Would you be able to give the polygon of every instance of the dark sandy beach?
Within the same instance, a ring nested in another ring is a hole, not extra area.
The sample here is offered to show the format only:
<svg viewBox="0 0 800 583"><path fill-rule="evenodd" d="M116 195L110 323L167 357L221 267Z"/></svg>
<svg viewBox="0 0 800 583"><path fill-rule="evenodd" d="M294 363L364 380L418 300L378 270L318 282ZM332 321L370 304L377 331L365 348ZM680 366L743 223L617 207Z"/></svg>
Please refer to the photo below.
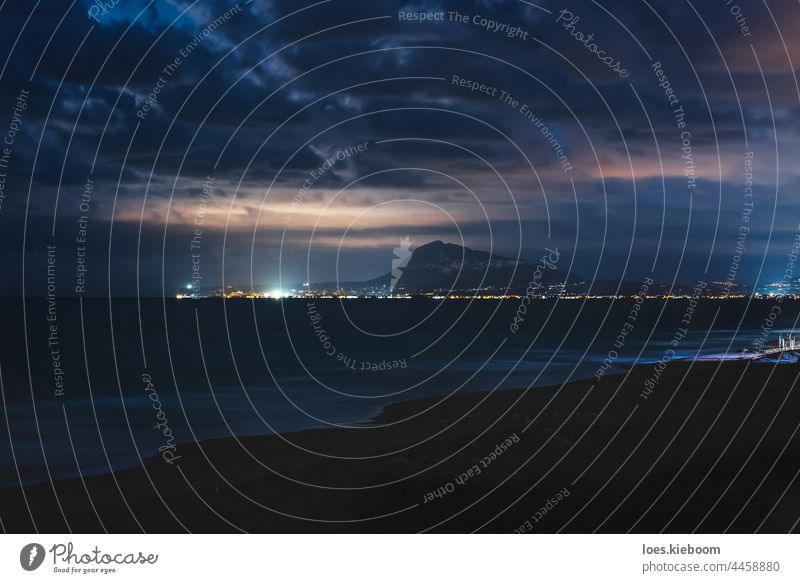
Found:
<svg viewBox="0 0 800 583"><path fill-rule="evenodd" d="M243 530L253 532L467 532L557 532L690 532L788 532L800 515L800 490L795 479L800 466L797 430L800 419L800 394L794 389L800 366L790 365L671 362L646 400L640 394L654 367L640 365L623 374L543 389L460 395L438 404L433 400L416 400L388 407L373 423L357 429L314 430L278 436L215 440L179 447L180 460L172 466L157 458L138 468L107 475L7 490L0 493L2 522L8 532L141 532L214 532Z"/></svg>

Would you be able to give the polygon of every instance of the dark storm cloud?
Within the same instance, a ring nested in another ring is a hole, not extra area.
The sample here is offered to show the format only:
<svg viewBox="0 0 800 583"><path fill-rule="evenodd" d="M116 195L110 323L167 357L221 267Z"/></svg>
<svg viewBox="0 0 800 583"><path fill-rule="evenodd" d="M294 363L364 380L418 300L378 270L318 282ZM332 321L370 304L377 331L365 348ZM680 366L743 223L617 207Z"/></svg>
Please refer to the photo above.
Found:
<svg viewBox="0 0 800 583"><path fill-rule="evenodd" d="M543 1L445 2L255 0L249 4L230 1L124 0L91 20L91 1L30 4L6 3L0 11L0 53L9 55L0 86L0 133L4 131L21 89L31 94L15 144L0 221L5 224L3 252L9 258L21 248L19 225L28 207L29 241L45 242L58 198L57 236L70 249L87 178L93 180L91 248L102 255L113 213L116 233L139 232L138 217L145 216L144 231L156 237L167 221L166 272L181 274L205 179L213 175L214 190L203 242L208 268L222 256L221 235L227 226L233 266L259 221L260 277L270 280L277 246L286 228L287 254L298 256L318 218L326 241L334 241L358 214L389 199L424 199L451 212L475 248L489 244L482 213L504 228L494 230L496 249L512 252L520 246L532 252L551 241L578 248L578 269L591 273L604 245L601 272L616 277L632 244L642 266L657 253L666 270L682 265L688 279L704 268L709 252L721 258L712 268L724 272L742 208L744 151L754 151L755 207L748 251L758 266L776 215L774 237L786 237L799 204L785 195L798 181L798 89L790 63L800 62L800 50L790 31L800 20L800 10L790 2L741 2L739 21L726 3ZM395 240L407 234L434 238L451 227L445 217L419 216L397 213L373 216L353 232L364 250L364 269L355 268L354 278L373 276ZM686 116L697 180L693 193L687 189L681 132L652 63L658 62ZM127 235L112 245L120 269L135 272L136 241ZM592 34L595 46L625 65L627 77L616 73L570 33ZM314 177L312 173L343 148L365 142L368 148ZM446 21L400 22L398 12L444 12ZM493 95L452 84L454 74L496 89ZM444 175L456 177L476 193L485 208L471 204L471 196ZM317 245L318 262L323 270L336 250ZM307 187L290 222L284 217L304 183ZM356 185L320 214L335 192L355 180ZM526 38L509 38L499 26L517 26ZM449 22L450 10L467 16L467 22ZM407 167L428 168L436 172L387 171ZM517 211L523 216L522 242L515 224ZM165 286L171 291L184 276L174 275ZM563 170L556 148L568 159L570 170ZM148 292L160 293L161 283L148 282ZM477 155L501 172L504 184ZM168 75L164 69L178 57L181 62ZM689 246L683 244L690 218ZM146 100L158 88L155 104Z"/></svg>

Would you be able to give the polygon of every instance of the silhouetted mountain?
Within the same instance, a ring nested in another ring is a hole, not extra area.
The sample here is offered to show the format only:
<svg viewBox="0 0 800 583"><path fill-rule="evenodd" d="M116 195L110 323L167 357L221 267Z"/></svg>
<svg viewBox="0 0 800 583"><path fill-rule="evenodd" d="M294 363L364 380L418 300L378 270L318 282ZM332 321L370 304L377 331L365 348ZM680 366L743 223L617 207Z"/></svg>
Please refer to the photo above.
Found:
<svg viewBox="0 0 800 583"><path fill-rule="evenodd" d="M354 290L389 290L412 293L454 290L459 292L480 289L501 292L521 292L532 286L541 294L560 292L566 282L573 286L584 282L583 278L570 274L559 266L560 257L558 251L543 251L539 261L533 262L523 259L514 259L441 241L435 241L416 248L405 266L396 268L394 278L391 272L369 281L342 283L338 287ZM314 284L315 289L335 289L335 284Z"/></svg>
<svg viewBox="0 0 800 583"><path fill-rule="evenodd" d="M558 294L635 296L644 290L647 295L693 295L693 286L655 282L643 287L643 280L597 279L593 282L562 267L569 257L562 257L557 250L546 249L533 255L539 260L515 259L436 240L410 251L402 246L396 249L392 271L374 279L362 282L316 283L311 285L312 290L345 291L368 294L408 293L415 294L453 291L460 293L483 290L497 294L530 294L536 296L554 296ZM709 282L704 295L719 293L717 282ZM403 259L408 259L403 267Z"/></svg>

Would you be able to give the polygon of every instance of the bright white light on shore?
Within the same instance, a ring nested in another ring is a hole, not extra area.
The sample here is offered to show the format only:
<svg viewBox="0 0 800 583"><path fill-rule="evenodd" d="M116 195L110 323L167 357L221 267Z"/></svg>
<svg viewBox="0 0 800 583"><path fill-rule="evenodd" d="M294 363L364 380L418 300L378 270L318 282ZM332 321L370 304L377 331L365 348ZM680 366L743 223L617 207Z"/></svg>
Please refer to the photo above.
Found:
<svg viewBox="0 0 800 583"><path fill-rule="evenodd" d="M193 286L191 284L187 284L186 287L187 290L191 290Z"/></svg>
<svg viewBox="0 0 800 583"><path fill-rule="evenodd" d="M286 293L279 289L275 289L270 291L265 295L269 298L278 299L280 299L288 296Z"/></svg>

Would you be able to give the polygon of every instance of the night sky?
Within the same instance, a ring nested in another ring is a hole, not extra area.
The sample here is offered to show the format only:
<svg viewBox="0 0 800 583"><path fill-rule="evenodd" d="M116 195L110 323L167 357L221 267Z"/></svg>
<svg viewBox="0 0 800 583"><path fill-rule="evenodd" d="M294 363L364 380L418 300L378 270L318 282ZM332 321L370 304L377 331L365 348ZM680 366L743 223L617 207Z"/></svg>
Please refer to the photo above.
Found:
<svg viewBox="0 0 800 583"><path fill-rule="evenodd" d="M408 235L416 247L436 239L536 261L544 248L558 248L566 268L586 277L638 280L649 275L663 282L726 278L735 264L735 282L750 285L783 278L800 219L798 132L800 89L793 68L800 62L799 11L794 0L612 1L483 1L437 2L252 0L249 4L218 0L16 1L0 2L0 257L3 267L0 295L44 295L50 258L58 295L173 295L200 274L204 287L230 283L267 290L309 281L370 279L390 271L394 248Z"/></svg>

